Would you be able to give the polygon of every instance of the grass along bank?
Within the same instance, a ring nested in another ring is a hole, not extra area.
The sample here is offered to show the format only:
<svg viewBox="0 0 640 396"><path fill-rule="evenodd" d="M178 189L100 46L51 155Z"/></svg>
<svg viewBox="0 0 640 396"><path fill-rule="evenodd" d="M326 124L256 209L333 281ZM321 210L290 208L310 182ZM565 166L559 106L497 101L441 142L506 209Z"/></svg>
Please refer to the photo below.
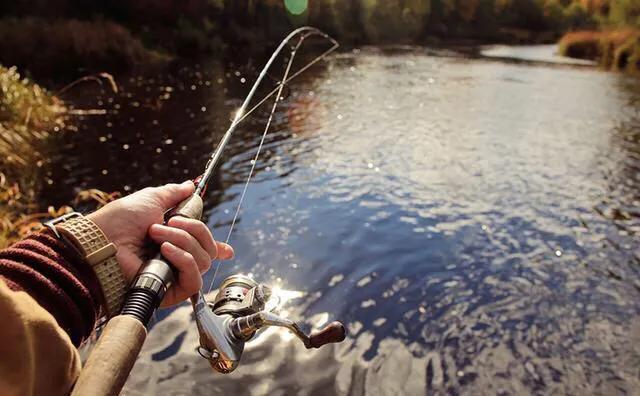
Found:
<svg viewBox="0 0 640 396"><path fill-rule="evenodd" d="M595 60L603 67L609 70L627 72L636 74L640 73L640 30L632 28L623 28L625 29L594 31L587 31L569 32L562 37L558 44L558 50L561 55L577 58Z"/></svg>
<svg viewBox="0 0 640 396"><path fill-rule="evenodd" d="M7 68L0 65L0 248L5 247L36 229L41 227L40 222L45 218L56 217L70 211L70 207L66 206L56 209L49 206L45 212L38 210L42 207L38 203L40 187L43 181L41 171L46 162L44 150L53 134L61 133L68 128L67 124L73 112L67 104L47 90L25 78L22 78L15 67ZM87 200L102 205L115 198L118 194L107 194L98 190L80 191L73 205L80 205Z"/></svg>
<svg viewBox="0 0 640 396"><path fill-rule="evenodd" d="M0 66L0 247L4 247L32 230L35 222L40 216L36 213L36 196L39 189L38 169L43 163L41 145L52 133L60 130L64 127L67 111L65 104L42 87L20 76L15 67L11 68Z"/></svg>

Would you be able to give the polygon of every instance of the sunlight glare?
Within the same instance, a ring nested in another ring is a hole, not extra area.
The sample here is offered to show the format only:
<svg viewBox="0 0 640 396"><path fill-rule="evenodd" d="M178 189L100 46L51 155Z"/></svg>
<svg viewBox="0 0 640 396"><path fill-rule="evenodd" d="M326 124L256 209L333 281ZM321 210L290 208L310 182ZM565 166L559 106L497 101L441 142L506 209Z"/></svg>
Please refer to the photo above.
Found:
<svg viewBox="0 0 640 396"><path fill-rule="evenodd" d="M265 306L265 311L270 311L279 310L279 314L283 317L287 317L287 312L281 309L289 302L294 299L298 298L303 297L305 293L300 291L290 290L281 289L280 287L273 287L271 298L267 302Z"/></svg>

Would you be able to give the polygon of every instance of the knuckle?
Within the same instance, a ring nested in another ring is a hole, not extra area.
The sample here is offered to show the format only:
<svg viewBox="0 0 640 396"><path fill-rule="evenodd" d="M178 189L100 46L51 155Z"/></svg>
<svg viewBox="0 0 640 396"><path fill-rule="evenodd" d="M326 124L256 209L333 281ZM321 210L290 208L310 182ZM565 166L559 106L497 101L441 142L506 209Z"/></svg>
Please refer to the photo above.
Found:
<svg viewBox="0 0 640 396"><path fill-rule="evenodd" d="M191 245L194 241L194 240L193 236L186 231L178 228L174 228L174 231L177 237L184 246L191 246Z"/></svg>
<svg viewBox="0 0 640 396"><path fill-rule="evenodd" d="M185 251L183 254L184 259L188 262L194 264L196 263L196 261L194 257L191 253Z"/></svg>
<svg viewBox="0 0 640 396"><path fill-rule="evenodd" d="M207 227L202 221L194 219L188 219L187 218L189 227L193 230L194 233L198 235L205 236L208 231Z"/></svg>
<svg viewBox="0 0 640 396"><path fill-rule="evenodd" d="M181 216L180 221L181 222L183 227L192 233L196 231L197 231L197 220L192 219L187 217L182 217Z"/></svg>
<svg viewBox="0 0 640 396"><path fill-rule="evenodd" d="M201 221L194 220L195 224L195 228L200 232L204 234L205 234L209 233L209 230L205 223Z"/></svg>
<svg viewBox="0 0 640 396"><path fill-rule="evenodd" d="M161 250L163 255L167 257L171 262L175 261L178 257L177 251L173 248L169 242L163 242L161 246Z"/></svg>
<svg viewBox="0 0 640 396"><path fill-rule="evenodd" d="M209 257L204 257L200 256L198 261L197 264L198 268L200 271L204 271L206 270L208 265L210 265L210 261L207 258Z"/></svg>
<svg viewBox="0 0 640 396"><path fill-rule="evenodd" d="M146 194L144 195L152 194L154 193L156 188L154 187L146 187L136 192L139 194Z"/></svg>
<svg viewBox="0 0 640 396"><path fill-rule="evenodd" d="M177 227L180 223L180 216L173 216L167 221L167 225L173 227Z"/></svg>
<svg viewBox="0 0 640 396"><path fill-rule="evenodd" d="M219 256L220 250L218 247L217 242L216 244L214 240L211 248L209 252L208 252L212 260L216 259Z"/></svg>
<svg viewBox="0 0 640 396"><path fill-rule="evenodd" d="M180 215L176 215L169 220L168 224L175 227L191 232L191 230L195 228L193 222L196 221Z"/></svg>

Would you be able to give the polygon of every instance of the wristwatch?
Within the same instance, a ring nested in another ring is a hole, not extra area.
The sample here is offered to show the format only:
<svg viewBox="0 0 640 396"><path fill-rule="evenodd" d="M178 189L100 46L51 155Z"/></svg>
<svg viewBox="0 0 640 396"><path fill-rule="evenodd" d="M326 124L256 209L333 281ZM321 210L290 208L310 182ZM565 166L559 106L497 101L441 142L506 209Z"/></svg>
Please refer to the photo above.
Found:
<svg viewBox="0 0 640 396"><path fill-rule="evenodd" d="M117 249L115 245L109 241L103 232L96 224L79 213L74 212L43 223L58 237L74 248L78 253L93 269L101 286L104 299L106 312L109 317L117 315L120 311L127 290L127 286L119 264L116 258Z"/></svg>

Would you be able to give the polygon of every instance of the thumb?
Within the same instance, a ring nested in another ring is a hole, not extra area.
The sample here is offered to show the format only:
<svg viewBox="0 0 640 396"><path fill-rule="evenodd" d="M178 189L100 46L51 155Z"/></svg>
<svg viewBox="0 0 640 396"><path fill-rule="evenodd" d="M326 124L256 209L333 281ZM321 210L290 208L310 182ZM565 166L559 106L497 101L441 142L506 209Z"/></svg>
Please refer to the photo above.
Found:
<svg viewBox="0 0 640 396"><path fill-rule="evenodd" d="M191 181L186 181L180 184L172 183L162 186L153 188L152 193L157 201L164 210L167 210L175 206L193 194L195 187L194 183Z"/></svg>

